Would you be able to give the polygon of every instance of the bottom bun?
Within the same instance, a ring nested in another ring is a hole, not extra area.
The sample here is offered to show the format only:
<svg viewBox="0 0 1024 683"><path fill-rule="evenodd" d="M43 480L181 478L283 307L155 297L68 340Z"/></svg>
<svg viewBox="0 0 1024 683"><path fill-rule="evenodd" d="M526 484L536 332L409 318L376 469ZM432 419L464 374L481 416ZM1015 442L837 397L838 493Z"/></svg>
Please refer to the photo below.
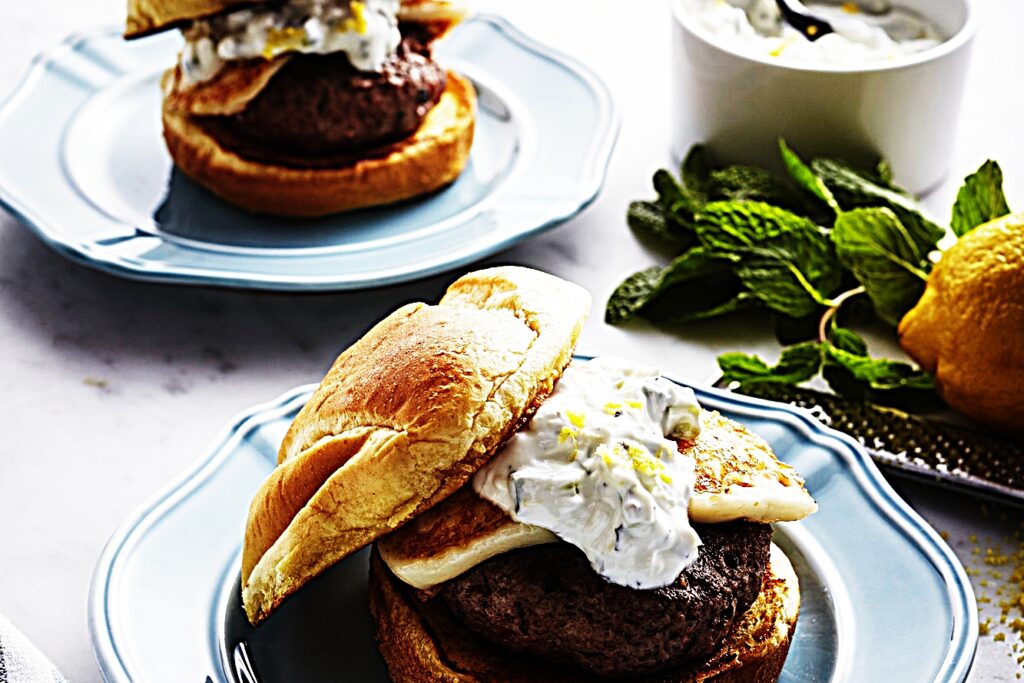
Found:
<svg viewBox="0 0 1024 683"><path fill-rule="evenodd" d="M392 679L397 683L579 683L595 680L594 676L582 671L512 653L480 638L457 621L440 598L422 601L415 592L395 577L387 568L374 547L370 568L370 608L376 622L378 643ZM800 596L797 577L786 555L774 543L771 547L770 569L759 596L718 653L705 662L685 669L629 679L655 683L769 683L778 679L786 659L799 612Z"/></svg>
<svg viewBox="0 0 1024 683"><path fill-rule="evenodd" d="M251 211L285 216L312 217L401 201L442 188L457 179L467 162L474 134L476 98L472 84L462 76L449 71L445 92L412 136L374 155L337 166L291 166L243 156L227 147L199 119L171 106L165 98L162 114L165 140L175 164L188 176L224 199Z"/></svg>

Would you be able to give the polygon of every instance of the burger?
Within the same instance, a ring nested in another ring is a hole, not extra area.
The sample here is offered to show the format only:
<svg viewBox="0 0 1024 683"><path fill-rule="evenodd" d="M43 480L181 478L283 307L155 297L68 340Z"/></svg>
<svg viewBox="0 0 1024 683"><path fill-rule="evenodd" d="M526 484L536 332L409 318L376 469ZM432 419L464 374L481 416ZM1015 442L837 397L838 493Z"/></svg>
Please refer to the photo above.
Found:
<svg viewBox="0 0 1024 683"><path fill-rule="evenodd" d="M552 276L519 267L472 272L455 282L435 307L415 302L396 311L341 354L283 438L277 467L257 493L249 510L241 572L243 605L252 624L266 619L281 602L330 566L372 543L368 597L381 652L395 682L567 682L618 679L681 683L695 681L775 681L782 669L799 613L799 584L787 556L772 543L772 522L798 520L817 509L799 476L759 438L737 423L700 407L693 393L641 364L615 358L573 359L573 351L591 300L583 289Z"/></svg>
<svg viewBox="0 0 1024 683"><path fill-rule="evenodd" d="M476 104L474 87L463 77L440 66L432 57L432 44L463 18L463 8L444 0L130 0L125 36L132 39L177 26L186 40L177 63L163 75L163 136L176 166L189 177L231 203L256 212L290 216L314 216L396 202L434 191L454 181L466 164L473 138Z"/></svg>

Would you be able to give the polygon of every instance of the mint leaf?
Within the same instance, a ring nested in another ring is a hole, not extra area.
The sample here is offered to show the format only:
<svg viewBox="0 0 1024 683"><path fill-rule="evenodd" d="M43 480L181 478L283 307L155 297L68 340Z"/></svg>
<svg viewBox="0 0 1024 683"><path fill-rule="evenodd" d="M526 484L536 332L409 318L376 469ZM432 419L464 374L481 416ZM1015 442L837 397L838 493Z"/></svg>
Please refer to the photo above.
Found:
<svg viewBox="0 0 1024 683"><path fill-rule="evenodd" d="M690 200L684 189L672 175L668 170L660 169L654 174L653 183L655 189L658 195L658 202L667 211L675 210L683 206L689 206Z"/></svg>
<svg viewBox="0 0 1024 683"><path fill-rule="evenodd" d="M780 153L784 164L791 178L803 189L829 206L838 215L841 210L832 193L825 184L787 145L784 139L780 138L779 143Z"/></svg>
<svg viewBox="0 0 1024 683"><path fill-rule="evenodd" d="M627 215L627 224L637 234L671 244L681 250L690 245L695 240L695 234L692 227L682 227L678 221L666 219L664 211L658 203L649 201L635 201L630 203Z"/></svg>
<svg viewBox="0 0 1024 683"><path fill-rule="evenodd" d="M997 162L988 159L974 174L967 177L963 185L959 190L952 214L951 228L957 237L961 237L979 225L1009 214L1010 210L1002 189L1003 175Z"/></svg>
<svg viewBox="0 0 1024 683"><path fill-rule="evenodd" d="M742 382L752 377L758 377L767 375L771 373L771 367L759 357L755 355L736 352L731 352L720 355L716 360L723 374L720 381L730 383L735 381Z"/></svg>
<svg viewBox="0 0 1024 683"><path fill-rule="evenodd" d="M890 391L908 389L923 391L934 391L934 383L932 377L925 372L906 363L884 359L873 359L869 357L848 352L830 345L826 345L826 364L834 363L842 367L850 373L855 380L864 384L869 389L875 391Z"/></svg>
<svg viewBox="0 0 1024 683"><path fill-rule="evenodd" d="M901 191L883 185L880 180L860 171L839 160L823 158L814 160L811 165L814 172L828 187L843 210L870 207L889 208L897 217L914 241L918 251L926 254L935 249L938 242L945 234L945 230L926 218L921 212L915 200Z"/></svg>
<svg viewBox="0 0 1024 683"><path fill-rule="evenodd" d="M797 318L813 313L820 306L829 304L827 297L840 283L841 271L830 241L815 224L788 211L761 202L715 202L707 205L698 217L697 227L698 237L709 252L732 260L734 271L746 288L772 310Z"/></svg>
<svg viewBox="0 0 1024 683"><path fill-rule="evenodd" d="M726 315L754 308L759 304L758 299L749 292L741 290L727 296L727 298L715 297L721 301L713 304L709 303L703 308L688 306L682 307L673 314L666 319L680 324L692 323L722 317Z"/></svg>
<svg viewBox="0 0 1024 683"><path fill-rule="evenodd" d="M707 250L701 247L695 247L673 260L663 272L661 284L665 288L720 274L729 274L729 262L715 256Z"/></svg>
<svg viewBox="0 0 1024 683"><path fill-rule="evenodd" d="M787 248L764 248L751 251L749 256L735 266L735 271L744 285L770 309L792 317L800 317L816 311L819 306L828 306L828 301L802 271L799 262L800 256L798 251Z"/></svg>
<svg viewBox="0 0 1024 683"><path fill-rule="evenodd" d="M833 319L833 323L829 332L829 342L837 349L860 356L868 356L867 344L857 333L849 329L836 326Z"/></svg>
<svg viewBox="0 0 1024 683"><path fill-rule="evenodd" d="M634 231L649 235L665 238L669 236L663 211L656 202L646 201L632 201L629 206L627 213L627 223Z"/></svg>
<svg viewBox="0 0 1024 683"><path fill-rule="evenodd" d="M757 299L743 289L742 282L733 274L729 262L712 256L699 246L691 249L664 268L652 268L636 273L625 280L612 294L606 307L605 321L611 324L618 324L638 315L653 321L669 321L685 323L717 317L756 305Z"/></svg>
<svg viewBox="0 0 1024 683"><path fill-rule="evenodd" d="M741 282L733 272L729 262L714 255L700 247L695 247L678 257L663 270L656 289L641 312L642 316L649 320L682 323L688 323L717 317L755 306L758 300L745 290Z"/></svg>
<svg viewBox="0 0 1024 683"><path fill-rule="evenodd" d="M684 188L690 193L691 197L703 204L707 201L712 170L711 162L705 147L701 145L695 145L689 151L681 166L681 177Z"/></svg>
<svg viewBox="0 0 1024 683"><path fill-rule="evenodd" d="M873 359L868 356L867 345L861 337L852 330L836 326L833 321L828 340L823 346L824 360L822 374L835 393L857 400L868 400L887 405L901 405L934 406L937 401L932 378L925 372L906 363L884 359Z"/></svg>
<svg viewBox="0 0 1024 683"><path fill-rule="evenodd" d="M927 252L923 251L894 213L889 208L869 208L844 212L837 219L831 234L839 259L863 286L878 315L887 322L895 325L921 296L927 276Z"/></svg>
<svg viewBox="0 0 1024 683"><path fill-rule="evenodd" d="M741 387L759 383L799 384L809 380L819 373L822 362L821 345L817 342L808 342L786 348L781 355L779 361L774 367L769 367L760 357L739 353L727 353L718 357L718 364L723 373L723 380L730 382L738 382Z"/></svg>
<svg viewBox="0 0 1024 683"><path fill-rule="evenodd" d="M669 230L677 234L692 232L696 215L704 202L695 198L666 170L662 169L656 172L653 178L653 183L658 196L657 203L661 208Z"/></svg>
<svg viewBox="0 0 1024 683"><path fill-rule="evenodd" d="M712 201L730 200L735 201L755 201L768 203L800 213L805 212L807 207L801 195L794 190L789 184L779 177L761 168L741 165L733 165L711 173L707 188L708 199Z"/></svg>
<svg viewBox="0 0 1024 683"><path fill-rule="evenodd" d="M658 267L652 267L633 274L624 280L611 295L606 306L605 321L610 324L618 324L632 318L645 304L649 302L657 289L662 273L662 269Z"/></svg>

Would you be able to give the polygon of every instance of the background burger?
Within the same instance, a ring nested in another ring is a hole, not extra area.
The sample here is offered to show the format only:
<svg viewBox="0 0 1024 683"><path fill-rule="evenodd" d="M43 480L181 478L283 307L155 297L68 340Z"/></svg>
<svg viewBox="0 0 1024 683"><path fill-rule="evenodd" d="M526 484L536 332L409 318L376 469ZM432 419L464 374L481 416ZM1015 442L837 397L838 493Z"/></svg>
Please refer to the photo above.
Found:
<svg viewBox="0 0 1024 683"><path fill-rule="evenodd" d="M569 362L590 301L585 290L557 278L521 268L498 268L469 274L453 284L437 306L410 304L391 315L339 356L318 390L296 418L282 443L278 466L253 499L246 531L242 573L243 604L254 625L321 571L376 540L370 571L370 602L382 654L395 681L566 682L611 678L657 681L770 681L779 677L799 611L799 584L787 557L771 543L771 522L800 519L817 508L793 469L777 460L765 442L719 414L702 411L693 394L641 365L618 359Z"/></svg>
<svg viewBox="0 0 1024 683"><path fill-rule="evenodd" d="M431 45L464 16L460 6L441 0L291 0L282 2L226 0L129 0L126 37L134 38L176 26L186 39L177 64L164 74L162 114L166 144L178 168L226 200L253 211L296 216L314 216L403 200L441 188L456 179L467 161L474 131L475 93L467 79L445 70L432 59Z"/></svg>

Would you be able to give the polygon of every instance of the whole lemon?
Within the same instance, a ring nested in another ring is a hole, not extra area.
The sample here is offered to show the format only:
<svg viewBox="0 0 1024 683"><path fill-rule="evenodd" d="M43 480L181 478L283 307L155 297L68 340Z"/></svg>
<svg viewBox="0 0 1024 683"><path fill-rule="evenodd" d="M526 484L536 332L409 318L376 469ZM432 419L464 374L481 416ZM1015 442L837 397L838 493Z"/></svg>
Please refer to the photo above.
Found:
<svg viewBox="0 0 1024 683"><path fill-rule="evenodd" d="M924 369L934 376L939 392L951 407L978 422L1011 433L1024 434L1024 214L1012 214L975 228L946 251L930 275L922 298L901 320L898 330L901 346Z"/></svg>

